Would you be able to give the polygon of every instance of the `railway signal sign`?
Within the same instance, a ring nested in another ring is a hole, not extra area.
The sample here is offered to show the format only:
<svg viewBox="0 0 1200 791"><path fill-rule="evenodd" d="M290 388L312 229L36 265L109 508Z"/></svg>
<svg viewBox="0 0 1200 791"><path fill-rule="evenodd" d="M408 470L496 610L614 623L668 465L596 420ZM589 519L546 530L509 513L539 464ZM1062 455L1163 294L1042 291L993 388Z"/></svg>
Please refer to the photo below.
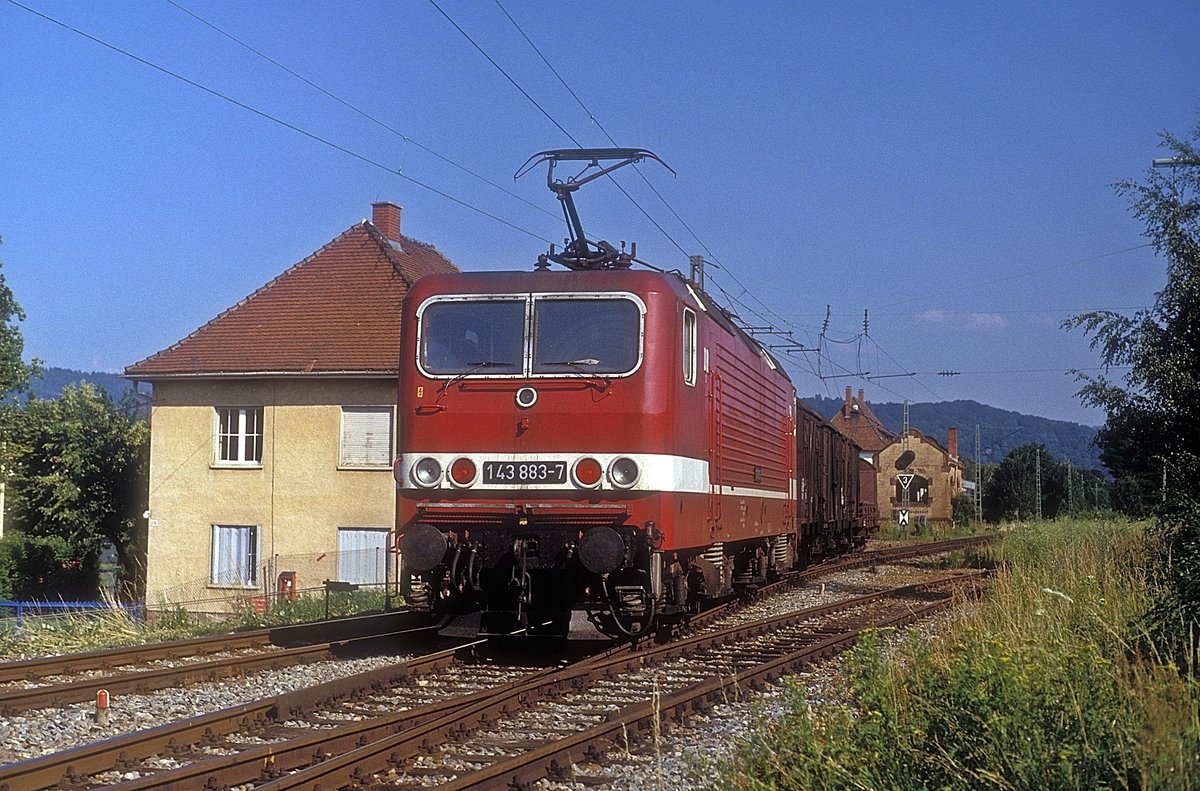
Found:
<svg viewBox="0 0 1200 791"><path fill-rule="evenodd" d="M915 475L912 473L907 473L905 474L900 474L896 476L903 490L907 491Z"/></svg>
<svg viewBox="0 0 1200 791"><path fill-rule="evenodd" d="M909 510L903 509L898 511L898 525L906 527L909 526Z"/></svg>

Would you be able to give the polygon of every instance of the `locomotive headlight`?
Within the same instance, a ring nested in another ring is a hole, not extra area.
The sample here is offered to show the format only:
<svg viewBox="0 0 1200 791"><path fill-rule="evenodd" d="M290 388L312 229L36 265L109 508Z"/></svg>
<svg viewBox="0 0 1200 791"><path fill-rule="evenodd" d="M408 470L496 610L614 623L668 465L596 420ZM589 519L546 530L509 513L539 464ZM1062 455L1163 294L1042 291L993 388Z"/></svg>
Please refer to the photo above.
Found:
<svg viewBox="0 0 1200 791"><path fill-rule="evenodd" d="M608 471L610 479L615 486L628 489L637 483L640 473L639 467L636 461L627 457L619 457L611 463Z"/></svg>
<svg viewBox="0 0 1200 791"><path fill-rule="evenodd" d="M460 457L452 462L449 469L449 475L450 479L455 485L464 487L469 485L475 480L477 469L475 464L471 459L464 457Z"/></svg>
<svg viewBox="0 0 1200 791"><path fill-rule="evenodd" d="M574 480L580 487L591 488L596 487L599 483L603 473L603 469L598 461L588 456L577 461L572 470Z"/></svg>
<svg viewBox="0 0 1200 791"><path fill-rule="evenodd" d="M434 487L441 481L442 475L442 469L440 463L435 459L431 457L424 457L413 466L411 474L413 481L417 484L423 487Z"/></svg>

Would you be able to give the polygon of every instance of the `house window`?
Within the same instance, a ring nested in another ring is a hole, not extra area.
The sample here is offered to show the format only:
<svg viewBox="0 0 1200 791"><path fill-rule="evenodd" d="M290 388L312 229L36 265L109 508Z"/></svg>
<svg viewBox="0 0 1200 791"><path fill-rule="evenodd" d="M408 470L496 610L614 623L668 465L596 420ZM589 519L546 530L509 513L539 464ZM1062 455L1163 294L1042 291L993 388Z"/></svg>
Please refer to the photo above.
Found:
<svg viewBox="0 0 1200 791"><path fill-rule="evenodd" d="M339 460L339 467L358 469L389 469L392 462L393 449L392 442L393 411L391 407L343 407Z"/></svg>
<svg viewBox="0 0 1200 791"><path fill-rule="evenodd" d="M245 587L258 587L259 546L259 531L257 526L239 525L213 525L212 534L210 584L218 586Z"/></svg>
<svg viewBox="0 0 1200 791"><path fill-rule="evenodd" d="M929 502L930 487L929 482L925 477L914 474L902 474L896 476L894 488L894 502L904 502L906 490L909 504L924 504Z"/></svg>
<svg viewBox="0 0 1200 791"><path fill-rule="evenodd" d="M697 333L696 314L685 307L683 317L683 377L686 385L693 386L696 380L696 361Z"/></svg>
<svg viewBox="0 0 1200 791"><path fill-rule="evenodd" d="M387 580L388 559L386 547L387 528L338 528L338 580L359 584L383 583Z"/></svg>
<svg viewBox="0 0 1200 791"><path fill-rule="evenodd" d="M218 407L216 411L217 415L216 458L218 464L255 466L261 465L263 444L263 419L264 411L262 407Z"/></svg>

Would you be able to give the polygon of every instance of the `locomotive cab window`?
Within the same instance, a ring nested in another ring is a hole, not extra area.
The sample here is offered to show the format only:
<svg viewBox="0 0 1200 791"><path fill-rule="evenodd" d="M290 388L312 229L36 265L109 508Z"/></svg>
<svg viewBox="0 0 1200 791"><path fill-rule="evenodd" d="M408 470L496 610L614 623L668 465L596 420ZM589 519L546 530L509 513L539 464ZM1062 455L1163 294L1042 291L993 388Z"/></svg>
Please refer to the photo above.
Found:
<svg viewBox="0 0 1200 791"><path fill-rule="evenodd" d="M641 310L633 300L622 298L598 298L542 297L533 300L533 375L582 373L623 374L636 369L640 357Z"/></svg>
<svg viewBox="0 0 1200 791"><path fill-rule="evenodd" d="M696 379L696 362L697 332L696 313L685 307L683 317L683 376L685 384L691 386L695 385Z"/></svg>
<svg viewBox="0 0 1200 791"><path fill-rule="evenodd" d="M429 304L421 315L421 361L424 369L433 375L498 374L520 374L523 362L525 301L516 299L468 301L470 300L440 301Z"/></svg>

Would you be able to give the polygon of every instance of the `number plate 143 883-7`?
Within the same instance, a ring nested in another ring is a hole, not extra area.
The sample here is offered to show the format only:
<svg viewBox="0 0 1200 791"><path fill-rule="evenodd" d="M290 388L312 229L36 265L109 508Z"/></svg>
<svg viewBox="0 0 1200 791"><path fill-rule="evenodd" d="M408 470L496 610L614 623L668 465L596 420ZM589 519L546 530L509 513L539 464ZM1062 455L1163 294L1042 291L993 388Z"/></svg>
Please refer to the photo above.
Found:
<svg viewBox="0 0 1200 791"><path fill-rule="evenodd" d="M532 462L493 462L484 462L483 469L483 483L488 484L528 484L532 483L561 484L566 482L566 470L567 466L565 461Z"/></svg>

